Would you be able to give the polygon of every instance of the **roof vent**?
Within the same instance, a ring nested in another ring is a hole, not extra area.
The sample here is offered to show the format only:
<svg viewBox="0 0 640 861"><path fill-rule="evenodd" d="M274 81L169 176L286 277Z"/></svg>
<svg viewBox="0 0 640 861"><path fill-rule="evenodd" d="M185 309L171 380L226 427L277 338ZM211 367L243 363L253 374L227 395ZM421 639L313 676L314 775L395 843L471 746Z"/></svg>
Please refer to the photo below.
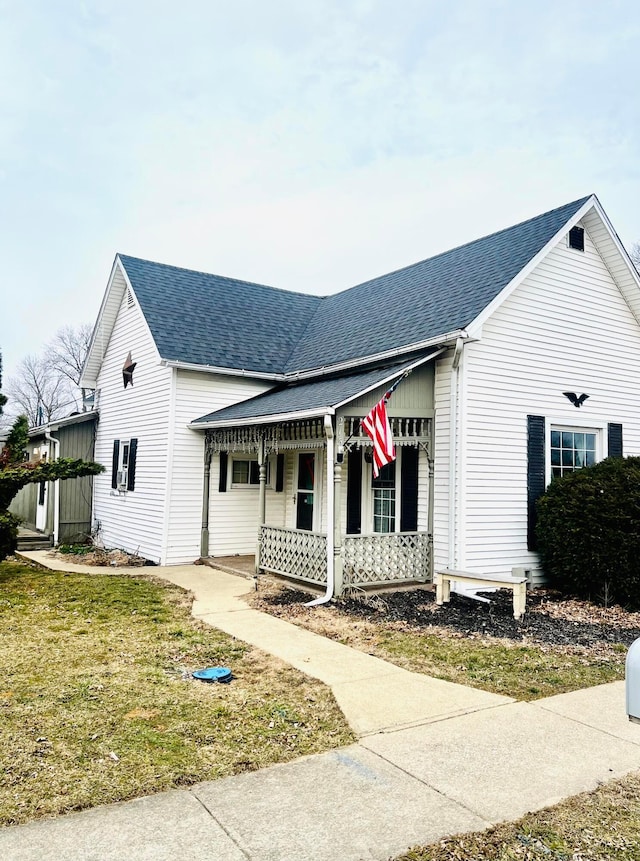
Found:
<svg viewBox="0 0 640 861"><path fill-rule="evenodd" d="M569 231L569 247L579 251L584 251L584 228L576 226Z"/></svg>
<svg viewBox="0 0 640 861"><path fill-rule="evenodd" d="M134 307L134 298L132 293L130 289L128 288L127 287L126 295L127 305L130 309Z"/></svg>

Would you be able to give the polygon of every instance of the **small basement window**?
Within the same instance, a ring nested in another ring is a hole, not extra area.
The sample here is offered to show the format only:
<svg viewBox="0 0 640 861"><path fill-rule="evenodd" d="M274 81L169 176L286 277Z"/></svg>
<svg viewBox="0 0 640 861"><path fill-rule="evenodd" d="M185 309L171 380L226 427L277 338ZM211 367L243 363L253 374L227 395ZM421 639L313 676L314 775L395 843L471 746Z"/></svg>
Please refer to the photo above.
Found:
<svg viewBox="0 0 640 861"><path fill-rule="evenodd" d="M584 252L584 228L576 226L569 231L569 236L568 243L570 248Z"/></svg>

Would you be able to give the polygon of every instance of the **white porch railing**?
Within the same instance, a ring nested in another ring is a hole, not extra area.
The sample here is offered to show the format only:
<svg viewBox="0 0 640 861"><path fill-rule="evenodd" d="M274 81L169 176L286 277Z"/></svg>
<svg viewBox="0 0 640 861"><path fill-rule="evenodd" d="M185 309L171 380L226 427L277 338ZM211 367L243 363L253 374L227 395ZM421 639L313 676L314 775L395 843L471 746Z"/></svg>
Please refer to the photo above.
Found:
<svg viewBox="0 0 640 861"><path fill-rule="evenodd" d="M345 586L396 583L400 581L412 581L427 582L431 581L430 566L430 537L427 533L412 532L369 535L348 535L343 538L343 581Z"/></svg>
<svg viewBox="0 0 640 861"><path fill-rule="evenodd" d="M327 544L325 535L308 531L267 526L263 526L261 536L259 568L270 572L316 584L327 584Z"/></svg>
<svg viewBox="0 0 640 861"><path fill-rule="evenodd" d="M420 532L360 536L352 535L343 536L342 542L344 586L384 585L410 581L427 582L431 581L430 564L431 544L429 534ZM260 569L317 585L325 585L327 574L327 542L324 534L295 529L267 526L262 526L259 565Z"/></svg>

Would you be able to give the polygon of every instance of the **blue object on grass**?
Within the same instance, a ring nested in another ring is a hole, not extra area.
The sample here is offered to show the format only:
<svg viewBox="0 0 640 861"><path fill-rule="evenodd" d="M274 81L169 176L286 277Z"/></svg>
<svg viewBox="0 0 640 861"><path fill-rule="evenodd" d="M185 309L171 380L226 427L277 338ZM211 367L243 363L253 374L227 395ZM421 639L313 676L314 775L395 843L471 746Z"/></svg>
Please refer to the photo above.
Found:
<svg viewBox="0 0 640 861"><path fill-rule="evenodd" d="M208 682L229 682L232 677L232 673L230 669L225 667L211 667L194 671L191 675L197 679Z"/></svg>

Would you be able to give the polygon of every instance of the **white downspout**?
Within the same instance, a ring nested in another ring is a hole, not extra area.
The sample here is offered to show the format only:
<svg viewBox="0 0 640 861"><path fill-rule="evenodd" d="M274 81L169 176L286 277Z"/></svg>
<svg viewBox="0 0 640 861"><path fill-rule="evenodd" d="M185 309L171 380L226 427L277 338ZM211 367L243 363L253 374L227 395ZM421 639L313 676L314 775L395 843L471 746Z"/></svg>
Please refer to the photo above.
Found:
<svg viewBox="0 0 640 861"><path fill-rule="evenodd" d="M53 481L54 489L54 515L53 532L54 546L58 545L60 512L59 510L60 492L60 479ZM58 460L59 452L60 441L49 434L46 430L44 435L46 440L51 443L54 455L50 460Z"/></svg>
<svg viewBox="0 0 640 861"><path fill-rule="evenodd" d="M450 429L449 452L449 495L448 518L448 560L447 567L455 570L456 556L456 528L457 476L458 467L457 456L457 431L459 368L464 342L462 338L458 338L455 345L452 366L450 396Z"/></svg>
<svg viewBox="0 0 640 861"><path fill-rule="evenodd" d="M327 413L324 417L324 429L327 442L326 457L327 509L326 520L327 582L325 595L306 603L307 607L317 606L329 602L333 596L335 582L334 559L334 449L334 434L331 414Z"/></svg>

